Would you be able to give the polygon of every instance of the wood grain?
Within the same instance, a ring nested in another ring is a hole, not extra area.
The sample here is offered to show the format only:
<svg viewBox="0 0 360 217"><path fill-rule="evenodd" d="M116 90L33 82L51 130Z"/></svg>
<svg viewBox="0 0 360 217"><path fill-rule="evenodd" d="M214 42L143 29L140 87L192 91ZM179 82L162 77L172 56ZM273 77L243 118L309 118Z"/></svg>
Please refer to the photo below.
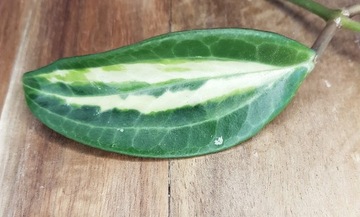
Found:
<svg viewBox="0 0 360 217"><path fill-rule="evenodd" d="M15 55L20 43L21 30L24 26L24 20L20 18L26 15L26 11L24 9L24 4L20 4L19 1L0 1L0 13L2 18L0 20L0 76L1 74L0 83L0 116L8 87L9 82L9 78L11 75L11 71L15 64Z"/></svg>
<svg viewBox="0 0 360 217"><path fill-rule="evenodd" d="M170 31L189 29L227 27L253 28L277 32L311 46L324 23L318 18L292 5L276 0L243 1L225 0L52 0L0 0L0 75L0 111L0 216L209 216L360 216L360 52L359 35L344 30L340 30L312 73L303 84L293 101L284 112L254 138L232 149L212 155L178 160L151 160L134 158L93 149L64 138L43 125L31 115L25 104L21 86L21 77L24 72L38 68L62 57L99 52L115 48ZM323 0L321 2L332 7L340 7L353 4L358 0L338 0L330 2Z"/></svg>
<svg viewBox="0 0 360 217"><path fill-rule="evenodd" d="M12 68L9 89L3 110L0 125L1 129L0 138L0 186L0 216L167 216L168 170L168 161L137 159L104 152L89 148L64 138L45 127L31 115L24 103L20 80L23 73L49 63L61 57L86 54L111 49L169 31L169 6L167 1L104 1L89 0L85 1L49 1L34 0L19 2L25 10L16 28L22 28L21 37L14 59L16 63Z"/></svg>
<svg viewBox="0 0 360 217"><path fill-rule="evenodd" d="M250 141L222 153L189 159L172 161L170 169L171 185L171 216L360 216L360 97L360 52L359 42L354 42L358 36L341 30L314 71L303 84L294 100L282 114ZM208 5L203 1L184 1L173 2L172 30L199 28L209 28L221 26L239 26L274 31L295 39L309 45L313 42L323 23L314 16L305 16L306 12L291 5L273 1L223 1ZM356 1L337 1L333 6L348 5Z"/></svg>

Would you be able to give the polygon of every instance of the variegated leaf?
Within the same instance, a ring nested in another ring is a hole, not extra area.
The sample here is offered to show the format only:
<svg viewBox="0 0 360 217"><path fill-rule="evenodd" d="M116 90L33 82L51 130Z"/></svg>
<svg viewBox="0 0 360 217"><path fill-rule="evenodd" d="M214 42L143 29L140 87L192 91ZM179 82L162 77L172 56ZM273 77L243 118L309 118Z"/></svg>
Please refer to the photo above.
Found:
<svg viewBox="0 0 360 217"><path fill-rule="evenodd" d="M143 157L186 157L216 152L233 146L253 136L279 113L289 102L305 77L314 66L315 53L310 49L292 40L273 33L242 29L216 29L179 32L160 36L129 46L98 54L62 59L48 66L25 74L23 80L26 100L32 112L47 126L69 138L94 147L114 152Z"/></svg>

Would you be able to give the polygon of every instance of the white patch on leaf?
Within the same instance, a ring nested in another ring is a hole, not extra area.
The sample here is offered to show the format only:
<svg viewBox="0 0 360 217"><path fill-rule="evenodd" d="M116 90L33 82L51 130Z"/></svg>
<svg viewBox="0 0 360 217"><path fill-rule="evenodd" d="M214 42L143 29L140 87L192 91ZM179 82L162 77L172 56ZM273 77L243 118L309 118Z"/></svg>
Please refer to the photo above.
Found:
<svg viewBox="0 0 360 217"><path fill-rule="evenodd" d="M169 90L158 96L148 95L145 93L142 95L139 94L129 95L125 98L121 98L119 95L97 96L81 96L77 97L65 96L58 96L65 100L67 104L80 105L96 106L100 107L101 112L107 111L115 108L121 110L136 110L142 113L147 114L154 112L167 111L165 110L174 109L186 106L193 106L227 95L232 94L237 91L244 91L251 88L255 88L266 85L271 85L286 75L294 69L288 68L284 68L276 70L254 73L241 74L237 76L222 78L216 78L206 81L202 86L195 90L191 90L185 89L174 92Z"/></svg>
<svg viewBox="0 0 360 217"><path fill-rule="evenodd" d="M128 82L143 82L151 84L159 83L169 81L175 79L194 79L207 77L211 78L221 76L272 70L279 69L280 67L256 62L223 60L189 60L180 62L168 60L160 63L131 63L114 65L114 71L108 70L104 71L102 67L87 68L87 72L78 72L83 74L89 82L101 82L108 83L113 82L117 83ZM70 84L75 81L70 78L67 80L66 75L70 72L67 70L58 70L46 75L46 76L50 82L62 82ZM116 71L116 66L121 67L121 71Z"/></svg>
<svg viewBox="0 0 360 217"><path fill-rule="evenodd" d="M221 136L217 138L216 138L214 142L215 145L222 145L223 143L223 137Z"/></svg>

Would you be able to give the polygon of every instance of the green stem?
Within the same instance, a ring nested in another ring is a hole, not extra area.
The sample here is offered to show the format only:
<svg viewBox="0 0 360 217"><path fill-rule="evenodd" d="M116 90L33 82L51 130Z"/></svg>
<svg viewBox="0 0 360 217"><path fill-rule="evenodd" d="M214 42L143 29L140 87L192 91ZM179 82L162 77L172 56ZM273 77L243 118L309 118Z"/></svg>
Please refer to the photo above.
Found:
<svg viewBox="0 0 360 217"><path fill-rule="evenodd" d="M352 17L358 15L360 15L360 4L356 4L358 5L354 5L346 8L342 11L348 16L344 18L346 19L342 19L342 23L341 21L342 26L346 27L351 30L355 31L360 32L360 26L359 22L357 22L353 20L348 18L348 17Z"/></svg>
<svg viewBox="0 0 360 217"><path fill-rule="evenodd" d="M317 15L323 19L327 22L334 20L338 23L339 27L342 27L353 31L360 32L360 22L358 22L348 17L351 17L360 14L360 5L355 5L343 10L337 9L331 9L324 6L312 0L287 0Z"/></svg>
<svg viewBox="0 0 360 217"><path fill-rule="evenodd" d="M360 4L349 7L341 10L339 9L331 9L324 6L312 0L287 0L317 15L323 19L327 22L325 27L320 34L314 43L312 49L316 51L317 57L321 56L335 34L338 28L343 27L349 29L353 31L360 32L360 23L350 18L360 14Z"/></svg>
<svg viewBox="0 0 360 217"><path fill-rule="evenodd" d="M327 21L334 18L334 15L339 13L341 11L328 8L318 3L311 0L288 0L288 1L293 3L317 15Z"/></svg>
<svg viewBox="0 0 360 217"><path fill-rule="evenodd" d="M340 25L343 27L353 31L360 32L360 23L346 17L345 17L340 20L341 25L340 23Z"/></svg>

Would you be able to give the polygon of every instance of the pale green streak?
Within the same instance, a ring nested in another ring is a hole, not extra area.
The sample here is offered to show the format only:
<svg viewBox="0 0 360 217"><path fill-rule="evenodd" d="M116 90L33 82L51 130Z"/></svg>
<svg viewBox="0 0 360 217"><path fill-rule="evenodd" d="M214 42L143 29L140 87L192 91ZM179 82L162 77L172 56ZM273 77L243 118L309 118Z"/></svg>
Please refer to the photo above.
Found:
<svg viewBox="0 0 360 217"><path fill-rule="evenodd" d="M76 70L67 70L62 73L56 73L56 72L38 75L39 77L43 77L50 81L53 79L55 79L59 81L74 82L88 82L88 80L85 74L91 71L89 70L91 69L78 69Z"/></svg>
<svg viewBox="0 0 360 217"><path fill-rule="evenodd" d="M183 67L167 67L163 69L165 72L184 72L191 71L191 69Z"/></svg>
<svg viewBox="0 0 360 217"><path fill-rule="evenodd" d="M102 70L106 72L116 71L119 72L117 71L121 71L125 70L125 67L123 65L119 64L116 64L118 65L112 65L101 67Z"/></svg>

